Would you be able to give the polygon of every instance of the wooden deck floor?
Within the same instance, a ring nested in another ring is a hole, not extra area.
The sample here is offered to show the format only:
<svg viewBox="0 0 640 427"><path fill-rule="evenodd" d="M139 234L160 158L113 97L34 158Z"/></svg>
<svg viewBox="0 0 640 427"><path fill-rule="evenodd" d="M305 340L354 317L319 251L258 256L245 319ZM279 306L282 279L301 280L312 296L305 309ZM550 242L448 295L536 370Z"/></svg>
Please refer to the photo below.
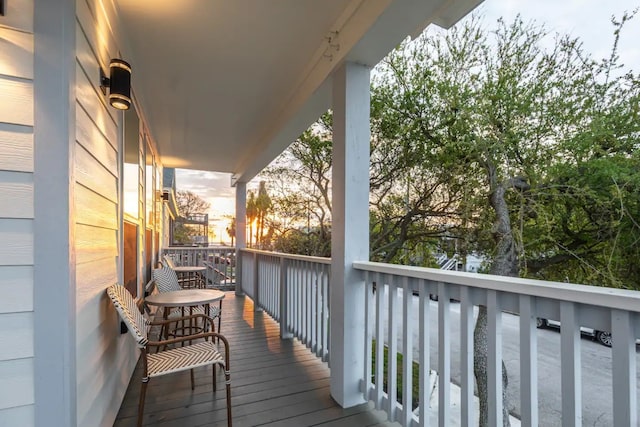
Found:
<svg viewBox="0 0 640 427"><path fill-rule="evenodd" d="M228 338L230 344L233 423L234 427L257 426L289 426L293 427L314 426L389 426L384 413L374 410L367 404L347 409L340 408L332 399L329 392L329 371L327 364L318 359L303 345L296 340L280 340L278 324L263 312L254 313L252 299L235 296L233 292L228 292L224 301L221 332ZM195 371L196 382L195 390L191 391L188 372L152 379L149 383L146 399L144 424L156 426L226 426L225 396L223 375L218 374L218 392L212 393L211 370L209 366ZM136 421L141 373L139 366L134 373L114 426L134 426Z"/></svg>

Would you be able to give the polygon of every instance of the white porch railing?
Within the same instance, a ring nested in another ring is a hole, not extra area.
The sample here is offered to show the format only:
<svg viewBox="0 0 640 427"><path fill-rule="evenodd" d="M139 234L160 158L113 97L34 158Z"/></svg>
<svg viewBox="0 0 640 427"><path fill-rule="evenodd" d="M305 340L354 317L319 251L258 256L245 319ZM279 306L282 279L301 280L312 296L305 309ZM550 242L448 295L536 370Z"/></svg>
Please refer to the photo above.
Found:
<svg viewBox="0 0 640 427"><path fill-rule="evenodd" d="M556 350L560 381L558 395L562 426L577 426L583 423L582 380L583 365L580 327L612 332L610 417L614 426L638 426L637 358L635 340L640 334L640 292L561 283L367 262L354 262L354 269L361 271L365 286L365 343L361 390L363 397L374 402L376 408L386 411L390 419L404 426L450 425L477 426L477 405L474 401L473 334L478 305L486 306L488 313L488 358L489 426L502 426L502 402L503 316L512 323L518 335L519 357L510 363L519 367L519 382L509 384L510 394L519 396L519 412L523 426L541 426L538 401L538 348L537 317L561 321L560 340ZM329 359L328 342L330 259L280 254L253 250L242 250L242 291L253 298L257 309L263 309L280 322L282 337L296 336L324 360ZM453 346L460 354L460 394L459 409L453 409L451 374ZM438 375L437 396L430 396L430 367L434 365ZM414 397L412 379L413 362L418 362L419 392ZM373 356L374 343L385 343L388 349L386 381L388 385L384 388L384 345L375 345L375 363ZM417 400L417 407L407 411L396 401L400 391L406 403ZM457 322L457 310L460 317L460 332L451 332ZM405 354L400 364L390 355ZM401 391L396 380L399 371L403 379ZM430 301L429 295L438 295L438 303ZM438 412L429 409L436 399Z"/></svg>
<svg viewBox="0 0 640 427"><path fill-rule="evenodd" d="M282 338L295 336L325 362L329 360L329 297L330 259L277 253L246 249L241 251L242 281L242 291L252 298L257 309L263 309L280 324Z"/></svg>
<svg viewBox="0 0 640 427"><path fill-rule="evenodd" d="M234 247L224 246L194 247L173 246L163 249L162 254L171 256L177 266L206 266L207 268L205 275L208 285L216 287L232 287L235 282L235 268L236 264Z"/></svg>
<svg viewBox="0 0 640 427"><path fill-rule="evenodd" d="M488 351L489 426L502 426L502 312L519 314L520 374L520 407L522 426L538 426L538 362L536 318L560 320L562 325L558 361L561 365L562 426L582 426L582 397L580 327L612 332L612 411L614 426L638 426L636 351L635 341L640 331L640 292L588 286L401 266L368 262L355 262L354 267L364 273L367 290L364 303L366 307L363 396L388 413L389 418L405 426L429 425L429 398L430 334L437 334L438 408L437 418L439 427L451 425L452 419L450 400L451 346L451 298L460 300L460 316L461 426L478 425L474 418L473 333L474 327L474 306L483 305L488 309ZM395 379L399 369L403 375L402 392L404 402L412 401L412 360L419 362L419 411L406 411L396 400L398 392ZM383 391L383 345L376 345L375 365L372 361L372 343L388 343L387 389ZM437 331L430 327L430 294L438 294L437 313ZM404 357L400 367L392 355L397 353L411 354L415 357ZM415 293L419 302L413 304Z"/></svg>

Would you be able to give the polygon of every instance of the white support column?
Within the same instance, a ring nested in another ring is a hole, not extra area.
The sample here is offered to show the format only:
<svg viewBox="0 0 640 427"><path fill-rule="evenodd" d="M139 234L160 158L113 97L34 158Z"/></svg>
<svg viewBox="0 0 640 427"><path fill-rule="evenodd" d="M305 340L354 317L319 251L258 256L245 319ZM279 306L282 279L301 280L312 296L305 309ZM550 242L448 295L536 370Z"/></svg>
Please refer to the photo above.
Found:
<svg viewBox="0 0 640 427"><path fill-rule="evenodd" d="M76 281L74 240L75 216L74 210L75 160L75 18L75 3L64 0L34 0L34 219L33 224L34 242L34 338L34 395L35 401L34 424L75 426L77 422L76 333Z"/></svg>
<svg viewBox="0 0 640 427"><path fill-rule="evenodd" d="M332 196L333 205L332 218L332 264L330 294L331 320L330 324L331 396L343 407L349 407L365 402L358 388L364 368L364 308L365 286L362 276L351 267L354 260L369 260L369 181L370 107L370 71L368 67L352 63L345 63L333 74L333 145Z"/></svg>
<svg viewBox="0 0 640 427"><path fill-rule="evenodd" d="M243 273L242 256L240 250L246 247L246 182L237 182L235 185L236 190L235 207L236 219L235 234L236 256L236 268L235 275L236 287L235 291L236 295L243 295L244 293L242 287L242 271Z"/></svg>

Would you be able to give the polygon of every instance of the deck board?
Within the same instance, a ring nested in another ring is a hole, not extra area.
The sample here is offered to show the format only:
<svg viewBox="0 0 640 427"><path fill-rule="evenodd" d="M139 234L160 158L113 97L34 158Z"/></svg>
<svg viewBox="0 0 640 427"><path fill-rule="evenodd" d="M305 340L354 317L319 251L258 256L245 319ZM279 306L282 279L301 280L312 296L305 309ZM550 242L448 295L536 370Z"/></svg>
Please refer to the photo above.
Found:
<svg viewBox="0 0 640 427"><path fill-rule="evenodd" d="M284 427L324 426L329 427L354 426L391 426L383 412L373 410L369 403L346 409L340 407L331 399L329 391L329 370L326 363L321 361L297 340L280 340L279 335L279 325L263 312L254 312L251 298L236 297L233 292L227 292L224 302L221 331L230 342L233 423L235 427L257 426ZM151 379L148 386L145 408L144 425L155 426L201 426L226 425L226 412L223 376L219 372L217 380L218 390L213 394L211 367L195 369L195 390L191 390L188 372ZM120 427L134 426L136 422L141 374L139 365L133 375L114 425Z"/></svg>

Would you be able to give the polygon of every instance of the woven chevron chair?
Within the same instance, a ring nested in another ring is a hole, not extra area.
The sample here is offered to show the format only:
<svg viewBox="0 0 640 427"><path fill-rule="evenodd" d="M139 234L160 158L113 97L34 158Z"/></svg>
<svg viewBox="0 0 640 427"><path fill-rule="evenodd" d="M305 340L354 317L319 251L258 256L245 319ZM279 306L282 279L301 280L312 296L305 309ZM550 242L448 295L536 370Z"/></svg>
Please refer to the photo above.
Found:
<svg viewBox="0 0 640 427"><path fill-rule="evenodd" d="M215 332L207 332L159 341L149 341L147 333L147 327L175 321L176 319L156 322L148 322L139 310L132 296L124 286L116 284L107 288L107 293L122 320L135 340L142 353L143 374L139 405L137 425L141 427L143 415L146 390L149 380L154 377L190 370L191 374L191 388L194 389L194 378L193 369L199 367L213 365L213 391L216 392L216 366L224 369L226 384L227 426L232 427L230 384L229 349L227 338ZM213 319L201 314L182 317L178 320L200 319L204 322L210 322L210 331L213 331ZM220 352L214 342L215 337L224 345L224 353ZM150 347L166 349L155 353L150 353Z"/></svg>
<svg viewBox="0 0 640 427"><path fill-rule="evenodd" d="M161 263L163 267L167 267L174 271L175 276L176 275L179 285L184 288L195 288L193 287L204 288L205 286L205 282L204 278L200 275L196 275L182 274L178 275L175 271L176 265L174 259L168 255L164 255Z"/></svg>
<svg viewBox="0 0 640 427"><path fill-rule="evenodd" d="M164 267L153 269L152 274L153 279L159 292L166 292L182 290L183 289L180 285L176 272L170 267L164 265Z"/></svg>
<svg viewBox="0 0 640 427"><path fill-rule="evenodd" d="M174 270L167 266L152 270L152 277L159 292L167 292L181 290L183 289L180 284ZM204 308L201 306L193 307L190 313L205 314L213 319L217 319L218 327L217 331L220 333L222 308L222 299L217 306L212 306ZM166 316L169 320L173 317L185 315L183 309L174 310L174 311Z"/></svg>

